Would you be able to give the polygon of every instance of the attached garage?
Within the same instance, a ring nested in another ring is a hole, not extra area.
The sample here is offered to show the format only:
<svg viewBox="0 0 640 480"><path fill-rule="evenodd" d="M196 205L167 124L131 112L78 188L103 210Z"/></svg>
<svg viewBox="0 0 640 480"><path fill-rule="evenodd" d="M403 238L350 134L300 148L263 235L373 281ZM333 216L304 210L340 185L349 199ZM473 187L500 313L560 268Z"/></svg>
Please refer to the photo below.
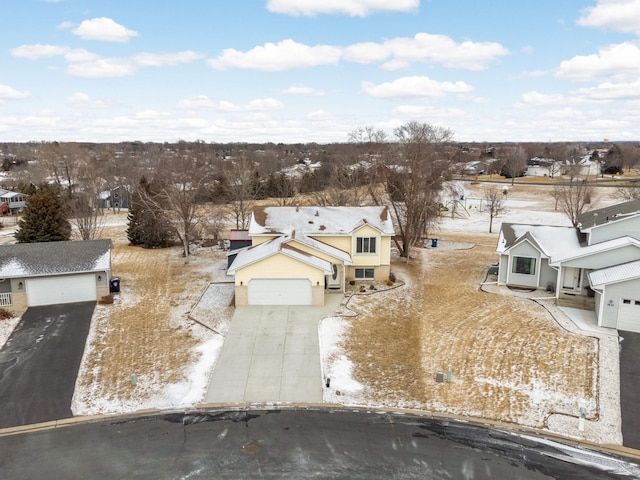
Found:
<svg viewBox="0 0 640 480"><path fill-rule="evenodd" d="M621 298L620 300L618 318L618 330L636 332L640 333L640 299Z"/></svg>
<svg viewBox="0 0 640 480"><path fill-rule="evenodd" d="M26 290L28 306L37 306L70 303L97 300L96 283L96 278L95 274L82 274L78 275L68 275L53 277L47 277L31 278L26 280Z"/></svg>
<svg viewBox="0 0 640 480"><path fill-rule="evenodd" d="M106 238L98 240L24 243L9 245L0 245L0 307L18 311L22 311L29 307L100 300L110 294L111 270L111 258L112 242Z"/></svg>
<svg viewBox="0 0 640 480"><path fill-rule="evenodd" d="M312 288L310 280L306 279L251 279L248 285L248 305L312 305Z"/></svg>

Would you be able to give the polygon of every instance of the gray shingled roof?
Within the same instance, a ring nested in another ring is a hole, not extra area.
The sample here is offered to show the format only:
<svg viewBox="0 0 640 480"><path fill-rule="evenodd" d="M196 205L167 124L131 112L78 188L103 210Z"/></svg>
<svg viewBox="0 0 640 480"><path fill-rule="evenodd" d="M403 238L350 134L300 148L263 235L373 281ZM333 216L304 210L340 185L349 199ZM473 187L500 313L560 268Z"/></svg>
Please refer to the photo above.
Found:
<svg viewBox="0 0 640 480"><path fill-rule="evenodd" d="M80 272L103 271L110 269L110 255L112 247L111 239L104 240L74 241L27 243L9 245L0 245L0 278L6 278L43 275L66 274Z"/></svg>
<svg viewBox="0 0 640 480"><path fill-rule="evenodd" d="M583 213L577 217L578 224L583 231L592 227L601 225L626 218L635 213L640 214L640 200L632 200L629 201L613 205L603 208Z"/></svg>

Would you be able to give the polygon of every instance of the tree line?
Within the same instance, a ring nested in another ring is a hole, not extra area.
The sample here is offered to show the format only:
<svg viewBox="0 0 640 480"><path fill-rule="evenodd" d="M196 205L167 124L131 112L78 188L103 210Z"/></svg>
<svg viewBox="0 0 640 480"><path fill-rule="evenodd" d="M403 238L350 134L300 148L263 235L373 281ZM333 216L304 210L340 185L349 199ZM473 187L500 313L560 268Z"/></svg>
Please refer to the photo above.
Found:
<svg viewBox="0 0 640 480"><path fill-rule="evenodd" d="M425 123L409 122L395 129L391 137L375 127L359 127L350 133L346 143L330 145L286 145L208 144L202 141L155 144L133 142L117 144L86 144L53 142L4 145L2 150L13 184L6 187L32 195L20 226L19 241L43 241L69 238L71 228L45 214L31 215L41 194L46 199L37 209L58 212L73 223L82 239L94 238L100 230L101 193L118 190L129 206L127 236L132 244L152 248L180 243L187 256L191 245L204 232L214 238L229 223L239 229L247 229L251 212L256 203L264 201L279 205L298 203L322 205L389 205L398 234L395 240L400 254L408 258L412 246L423 238L440 212L439 198L443 184L459 173L456 164L476 158L493 158L495 164L514 173L526 166L527 159L536 154L551 158L576 159L581 152L575 145L503 145L492 147L453 143L453 131ZM638 145L610 145L606 156L627 170L637 164ZM61 237L32 234L41 230L34 219L60 229ZM214 215L205 205L216 206ZM53 207L53 194L59 204ZM113 202L108 208L119 208ZM35 223L29 229L25 222Z"/></svg>

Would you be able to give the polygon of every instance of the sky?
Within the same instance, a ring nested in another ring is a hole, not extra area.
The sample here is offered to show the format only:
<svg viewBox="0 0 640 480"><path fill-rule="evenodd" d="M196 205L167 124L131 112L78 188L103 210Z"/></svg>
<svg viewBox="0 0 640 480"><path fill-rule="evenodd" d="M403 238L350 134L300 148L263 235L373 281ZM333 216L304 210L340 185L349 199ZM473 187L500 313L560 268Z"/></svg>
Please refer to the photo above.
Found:
<svg viewBox="0 0 640 480"><path fill-rule="evenodd" d="M0 24L0 141L84 141L88 142L161 141L322 143L343 142L360 126L385 131L391 140L396 127L414 121L451 129L455 141L501 142L596 141L640 140L640 0L70 0L4 0Z"/></svg>

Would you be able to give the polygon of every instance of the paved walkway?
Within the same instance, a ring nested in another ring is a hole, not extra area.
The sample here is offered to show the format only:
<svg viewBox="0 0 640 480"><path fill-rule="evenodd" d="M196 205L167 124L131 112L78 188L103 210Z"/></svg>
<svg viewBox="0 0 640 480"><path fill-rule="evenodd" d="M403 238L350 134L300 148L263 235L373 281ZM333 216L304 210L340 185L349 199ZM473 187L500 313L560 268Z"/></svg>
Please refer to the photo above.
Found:
<svg viewBox="0 0 640 480"><path fill-rule="evenodd" d="M343 294L327 294L325 307L291 306L253 306L237 307L212 375L204 403L259 403L282 402L321 403L323 399L323 384L318 333L319 321L333 312L343 298Z"/></svg>

